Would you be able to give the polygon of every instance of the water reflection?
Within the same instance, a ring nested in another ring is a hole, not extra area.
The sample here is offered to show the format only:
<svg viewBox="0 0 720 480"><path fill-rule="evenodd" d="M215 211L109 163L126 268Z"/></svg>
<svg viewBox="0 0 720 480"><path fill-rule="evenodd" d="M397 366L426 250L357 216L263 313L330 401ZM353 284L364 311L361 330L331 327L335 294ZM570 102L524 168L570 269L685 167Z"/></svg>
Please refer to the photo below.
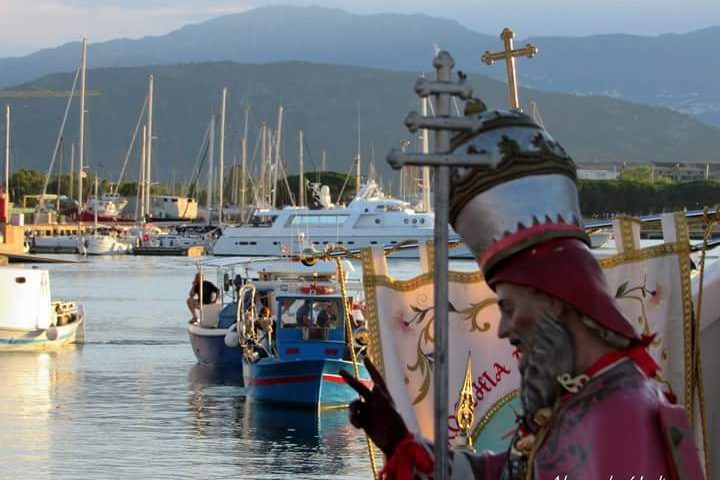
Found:
<svg viewBox="0 0 720 480"><path fill-rule="evenodd" d="M71 348L58 352L2 352L2 373L0 377L0 416L3 420L2 426L3 471L12 473L13 478L30 478L37 479L50 478L50 467L56 444L51 426L51 422L63 405L57 399L60 390L71 389L76 380L76 372L72 366L78 349Z"/></svg>
<svg viewBox="0 0 720 480"><path fill-rule="evenodd" d="M346 408L320 411L313 409L292 409L246 401L243 390L238 384L237 375L196 365L190 372L191 390L188 405L193 418L193 429L198 440L206 446L214 444L214 448L224 448L229 460L242 466L243 478L272 478L276 479L317 478L365 478L369 475L363 438L348 424Z"/></svg>

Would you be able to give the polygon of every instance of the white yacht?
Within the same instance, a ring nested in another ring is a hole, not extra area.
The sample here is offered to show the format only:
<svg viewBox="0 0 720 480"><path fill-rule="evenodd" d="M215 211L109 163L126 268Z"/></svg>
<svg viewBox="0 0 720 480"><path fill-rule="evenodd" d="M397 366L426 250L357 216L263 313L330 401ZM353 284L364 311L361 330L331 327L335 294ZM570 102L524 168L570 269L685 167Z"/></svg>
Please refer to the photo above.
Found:
<svg viewBox="0 0 720 480"><path fill-rule="evenodd" d="M331 204L326 186L321 190L318 200L320 208L288 207L278 210L257 210L249 225L225 228L220 238L216 242L212 252L217 256L261 256L298 254L311 246L319 250L330 244L355 249L375 245L394 245L411 240L425 241L433 238L434 214L414 211L408 203L384 195L375 182L369 180L347 207L337 207ZM466 247L462 246L449 251L452 258L473 258ZM398 251L394 256L403 257L418 257L417 248ZM450 238L458 237L451 229Z"/></svg>
<svg viewBox="0 0 720 480"><path fill-rule="evenodd" d="M82 237L84 253L88 255L110 255L127 254L131 249L131 245L128 240L119 238L118 232L105 228L96 228L94 233Z"/></svg>

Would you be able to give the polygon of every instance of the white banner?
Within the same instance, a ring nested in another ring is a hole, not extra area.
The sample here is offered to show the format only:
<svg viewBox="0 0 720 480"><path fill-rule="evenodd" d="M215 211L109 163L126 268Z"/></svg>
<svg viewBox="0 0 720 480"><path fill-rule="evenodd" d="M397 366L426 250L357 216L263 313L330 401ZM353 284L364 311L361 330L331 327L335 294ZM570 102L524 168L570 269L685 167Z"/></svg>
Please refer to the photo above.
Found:
<svg viewBox="0 0 720 480"><path fill-rule="evenodd" d="M643 249L639 248L639 223L627 218L616 221L615 230L618 254L601 260L611 291L615 293L620 307L640 334L656 335L649 351L661 367L665 390L671 390L697 420L700 416L694 372L689 246L686 222L682 214L669 214L663 217L664 244ZM384 374L397 406L410 428L428 438L433 437L433 386L432 381L433 323L433 283L431 249L421 249L422 275L403 282L390 277L382 249L363 250L363 272L371 340L370 355ZM494 294L485 283L479 271L469 272L449 272L449 382L450 402L448 414L450 439L456 438L458 431L454 416L455 405L464 380L467 357L471 355L473 387L476 405L474 426L471 431L478 449L502 450L506 448L515 424L515 412L521 411L516 393L520 380L516 356L508 342L497 338L499 315ZM702 438L699 419L697 423L698 440Z"/></svg>

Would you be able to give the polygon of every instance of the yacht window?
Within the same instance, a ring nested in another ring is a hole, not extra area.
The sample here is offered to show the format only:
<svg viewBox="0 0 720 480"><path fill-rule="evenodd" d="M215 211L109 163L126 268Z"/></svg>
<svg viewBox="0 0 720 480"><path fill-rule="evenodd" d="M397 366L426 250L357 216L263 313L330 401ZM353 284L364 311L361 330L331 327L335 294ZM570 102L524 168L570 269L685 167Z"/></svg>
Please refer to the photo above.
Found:
<svg viewBox="0 0 720 480"><path fill-rule="evenodd" d="M417 224L417 219L413 219L412 222L413 224Z"/></svg>
<svg viewBox="0 0 720 480"><path fill-rule="evenodd" d="M397 241L391 241L390 243L394 245L395 244L397 244Z"/></svg>
<svg viewBox="0 0 720 480"><path fill-rule="evenodd" d="M356 243L353 241L349 241L348 244L354 245Z"/></svg>
<svg viewBox="0 0 720 480"><path fill-rule="evenodd" d="M294 215L290 220L290 225L339 225L344 223L350 215L345 214L340 215Z"/></svg>
<svg viewBox="0 0 720 480"><path fill-rule="evenodd" d="M375 221L376 224L380 224L380 222L381 222L379 218L376 218Z"/></svg>
<svg viewBox="0 0 720 480"><path fill-rule="evenodd" d="M404 221L405 224L408 224L409 223L409 219L407 218L405 218Z"/></svg>
<svg viewBox="0 0 720 480"><path fill-rule="evenodd" d="M376 211L385 211L386 209L385 205L379 205L376 207Z"/></svg>
<svg viewBox="0 0 720 480"><path fill-rule="evenodd" d="M15 282L19 284L23 284L26 283L26 278L24 277L16 277L15 280Z"/></svg>
<svg viewBox="0 0 720 480"><path fill-rule="evenodd" d="M377 245L377 242L375 241L371 241L371 243L370 241L371 245Z"/></svg>
<svg viewBox="0 0 720 480"><path fill-rule="evenodd" d="M420 221L421 224L424 224L425 223L425 219L423 218L421 218Z"/></svg>

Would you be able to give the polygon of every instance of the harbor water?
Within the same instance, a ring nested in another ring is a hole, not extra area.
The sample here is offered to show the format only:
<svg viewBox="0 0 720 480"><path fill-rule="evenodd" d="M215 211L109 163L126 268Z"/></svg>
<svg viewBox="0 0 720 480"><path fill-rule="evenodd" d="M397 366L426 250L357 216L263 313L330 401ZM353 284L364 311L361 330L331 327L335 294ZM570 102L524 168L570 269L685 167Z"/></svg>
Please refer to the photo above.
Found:
<svg viewBox="0 0 720 480"><path fill-rule="evenodd" d="M372 479L364 435L348 423L346 408L325 411L291 410L246 402L238 382L241 372L217 372L197 366L185 331L189 315L185 303L195 269L195 260L184 258L121 256L89 259L85 264L41 266L50 270L52 297L77 300L86 307L86 344L49 352L3 353L0 358L0 478L9 480L148 479ZM391 263L391 272L403 278L417 273L417 261L399 260ZM453 262L454 268L469 269L474 262Z"/></svg>

